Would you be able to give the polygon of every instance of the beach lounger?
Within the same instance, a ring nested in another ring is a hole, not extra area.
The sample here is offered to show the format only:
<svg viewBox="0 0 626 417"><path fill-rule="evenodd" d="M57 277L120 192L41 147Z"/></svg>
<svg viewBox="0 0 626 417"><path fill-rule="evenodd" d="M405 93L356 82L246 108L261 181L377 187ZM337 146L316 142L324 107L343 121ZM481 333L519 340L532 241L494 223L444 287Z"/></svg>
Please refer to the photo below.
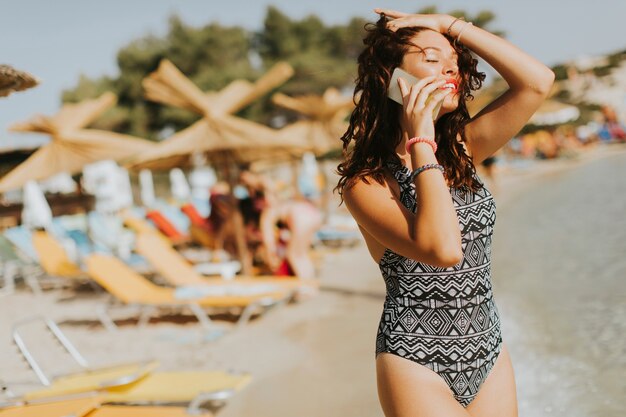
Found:
<svg viewBox="0 0 626 417"><path fill-rule="evenodd" d="M290 298L291 293L285 290L277 291L275 287L267 288L253 288L246 291L236 291L240 288L230 288L226 286L215 286L206 290L189 287L176 289L158 286L148 280L117 259L110 256L99 254L94 254L86 258L85 262L88 274L99 284L120 302L126 305L138 306L141 310L140 323L145 323L151 308L168 308L187 309L191 310L201 324L207 329L213 330L213 326L209 317L204 308L220 309L229 308L238 308L241 313L237 325L245 324L255 312L274 306ZM104 326L111 330L117 328L108 313L108 305L99 310L99 317Z"/></svg>
<svg viewBox="0 0 626 417"><path fill-rule="evenodd" d="M35 294L40 294L43 287L51 287L56 288L67 285L68 281L52 274L45 270L41 262L41 258L34 243L34 238L37 232L32 232L24 227L20 226L5 230L3 237L5 241L2 245L3 247L2 252L8 256L15 260L14 256L10 254L12 248L15 255L22 260L20 271L20 275ZM62 258L67 259L67 255L64 254ZM5 243L10 241L10 245Z"/></svg>
<svg viewBox="0 0 626 417"><path fill-rule="evenodd" d="M167 242L167 237L161 234L155 226L151 224L142 217L140 217L129 211L123 214L122 217L124 225L132 230L136 233L147 232L154 233L158 235Z"/></svg>
<svg viewBox="0 0 626 417"><path fill-rule="evenodd" d="M100 402L116 404L135 404L143 406L126 406L126 411L135 410L143 415L144 409L145 404L188 404L187 408L178 407L178 412L196 410L208 406L215 411L220 408L241 389L247 385L251 379L250 375L235 375L224 372L209 371L173 372L156 372L128 385L104 389L67 392L61 389L56 389L55 385L45 389L29 392L22 396L0 403L0 416L4 417L4 408L12 405L34 404L51 401L56 398L62 398L93 394L99 395ZM168 407L169 410L175 410L175 407ZM153 411L161 407L152 407ZM48 414L39 414L40 417Z"/></svg>
<svg viewBox="0 0 626 417"><path fill-rule="evenodd" d="M173 205L159 199L156 203L152 208L159 211L164 217L176 227L179 231L184 232L189 230L190 223L190 219L183 213L178 205Z"/></svg>
<svg viewBox="0 0 626 417"><path fill-rule="evenodd" d="M115 251L119 245L119 241L125 230L123 219L116 215L102 213L97 211L90 211L87 215L87 229L91 240L105 247L110 251Z"/></svg>
<svg viewBox="0 0 626 417"><path fill-rule="evenodd" d="M195 206L195 205L191 203L188 203L181 205L180 210L183 214L187 216L191 225L194 225L199 227L208 228L209 224L206 217L201 214Z"/></svg>
<svg viewBox="0 0 626 417"><path fill-rule="evenodd" d="M3 234L10 242L30 259L35 262L39 262L39 259L32 242L32 232L24 226L17 226L15 227L7 228Z"/></svg>
<svg viewBox="0 0 626 417"><path fill-rule="evenodd" d="M99 391L104 401L119 403L166 404L214 401L227 399L250 382L251 378L250 374L219 371L182 371L154 372L158 365L157 361L146 361L94 369L90 368L83 356L65 335L54 321L40 316L36 316L17 322L13 327L13 340L20 352L37 376L43 387L25 393L13 400L21 399L26 402L78 394L93 391ZM79 372L52 377L46 374L26 344L25 340L20 333L20 328L34 322L43 322L53 337L83 370Z"/></svg>
<svg viewBox="0 0 626 417"><path fill-rule="evenodd" d="M43 272L35 263L26 259L17 252L10 241L4 235L0 235L0 272L2 276L2 287L0 287L0 295L7 295L14 292L17 278L22 278L25 283L36 293L40 293L41 289L37 279Z"/></svg>
<svg viewBox="0 0 626 417"><path fill-rule="evenodd" d="M150 234L138 234L136 242L136 250L150 262L158 273L170 284L177 287L228 287L235 291L238 287L243 292L252 290L256 288L275 288L276 291L309 292L318 288L320 283L316 280L304 280L293 277L283 277L265 276L257 277L237 276L230 280L224 280L216 278L208 278L203 276L174 249ZM233 277L235 271L231 270L227 275L223 271L221 276ZM223 268L229 268L229 264L225 263Z"/></svg>
<svg viewBox="0 0 626 417"><path fill-rule="evenodd" d="M169 246L176 245L178 244L169 239L164 235L154 226L146 220L129 211L124 214L123 217L125 225L137 234L144 233L152 233ZM189 246L185 246L184 249L180 248L180 252L190 263L197 264L207 263L212 258L213 254L205 248L194 248Z"/></svg>
<svg viewBox="0 0 626 417"><path fill-rule="evenodd" d="M22 399L0 403L0 416L5 417L181 417L196 416L211 417L215 415L208 409L200 407L208 403L212 409L217 409L223 405L223 400L219 395L200 397L190 403L188 407L172 406L107 404L108 400L98 393L89 392L85 394L52 398L42 400L26 401Z"/></svg>
<svg viewBox="0 0 626 417"><path fill-rule="evenodd" d="M186 408L178 407L156 406L129 406L107 405L96 409L85 417L185 417L194 416L211 417L214 415L209 411L190 407Z"/></svg>
<svg viewBox="0 0 626 417"><path fill-rule="evenodd" d="M66 397L26 403L19 401L3 404L0 408L0 416L5 417L181 417L196 416L213 417L213 413L207 409L199 408L202 404L199 400L210 401L220 401L221 398L204 397L194 402L187 407L173 406L134 406L101 404L106 400L97 395L88 394L78 397Z"/></svg>
<svg viewBox="0 0 626 417"><path fill-rule="evenodd" d="M190 285L203 285L208 282L200 273L196 272L198 268L206 270L211 269L221 276L232 277L241 269L241 265L238 261L234 261L215 263L203 263L193 266L176 250L153 234L145 233L137 233L136 244L135 250L144 257L167 282L173 286Z"/></svg>
<svg viewBox="0 0 626 417"><path fill-rule="evenodd" d="M332 248L349 247L353 247L359 244L362 240L362 236L358 230L344 230L336 228L324 227L316 232L316 237L325 245Z"/></svg>
<svg viewBox="0 0 626 417"><path fill-rule="evenodd" d="M146 218L152 222L161 233L162 233L174 243L177 244L190 242L190 236L182 232L167 218L160 211L156 210L151 210L146 213Z"/></svg>
<svg viewBox="0 0 626 417"><path fill-rule="evenodd" d="M80 279L84 280L86 277L77 264L70 260L64 247L53 237L45 231L33 231L32 238L33 246L38 256L40 264L44 271L49 275L53 277L58 277L74 279Z"/></svg>
<svg viewBox="0 0 626 417"><path fill-rule="evenodd" d="M331 214L324 225L316 232L316 238L326 246L333 248L346 247L353 247L360 243L362 239L357 223L351 216L339 214Z"/></svg>
<svg viewBox="0 0 626 417"><path fill-rule="evenodd" d="M42 402L26 403L21 400L12 401L0 405L0 417L84 417L88 415L100 405L101 401L97 395L90 394L81 396L77 398L64 398Z"/></svg>
<svg viewBox="0 0 626 417"><path fill-rule="evenodd" d="M99 368L92 368L54 321L40 316L34 316L17 321L13 326L12 331L13 341L21 354L42 384L47 387L53 387L47 396L63 395L130 384L144 377L158 366L158 361L145 361ZM60 345L81 369L81 371L53 376L47 375L27 345L26 341L21 332L22 328L34 322L41 322L53 337L53 341Z"/></svg>
<svg viewBox="0 0 626 417"><path fill-rule="evenodd" d="M165 371L149 373L133 382L122 385L106 387L95 387L91 385L80 386L76 384L70 389L66 386L56 382L48 387L27 392L18 398L26 401L33 401L88 392L99 392L105 402L125 404L179 404L196 402L200 403L219 398L226 400L247 385L253 378L248 374L238 374L222 371Z"/></svg>
<svg viewBox="0 0 626 417"><path fill-rule="evenodd" d="M81 230L74 229L65 231L66 236L74 241L78 250L81 260L93 253L103 253L111 255L114 255L110 249L99 243L92 241L87 233ZM136 271L143 274L153 273L155 271L152 268L143 257L135 253L130 253L123 261L130 266Z"/></svg>
<svg viewBox="0 0 626 417"><path fill-rule="evenodd" d="M216 396L220 392L225 400L249 384L252 378L250 374L239 374L223 371L164 371L162 372L154 372L143 379L128 385L106 389L106 397L107 402L124 403L151 403L168 404L187 403L211 396Z"/></svg>

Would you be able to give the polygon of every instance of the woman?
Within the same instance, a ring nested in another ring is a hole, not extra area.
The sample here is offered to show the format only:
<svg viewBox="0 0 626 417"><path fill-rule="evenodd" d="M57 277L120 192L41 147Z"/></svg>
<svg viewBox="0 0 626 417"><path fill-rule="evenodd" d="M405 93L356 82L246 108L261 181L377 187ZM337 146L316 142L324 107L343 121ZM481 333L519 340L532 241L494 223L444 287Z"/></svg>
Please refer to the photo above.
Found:
<svg viewBox="0 0 626 417"><path fill-rule="evenodd" d="M506 41L461 19L446 15L423 15L376 9L381 16L377 23L366 28L365 49L359 57L355 96L359 99L343 138L344 158L338 168L340 178L337 188L351 213L358 223L372 257L378 262L388 289L376 342L376 364L379 398L386 416L517 416L514 375L507 347L501 337L498 310L493 299L490 278L491 239L495 217L494 199L477 176L475 167L499 149L521 129L549 93L555 76L550 69ZM478 72L470 49L489 63L508 83L510 89L470 120L465 102L484 80L484 74ZM401 78L398 82L403 98L403 106L386 98L392 72L397 66L421 80L411 87ZM433 112L440 102L441 107L433 123Z"/></svg>
<svg viewBox="0 0 626 417"><path fill-rule="evenodd" d="M275 276L294 275L302 279L311 279L315 277L315 266L309 254L316 232L321 227L322 217L318 209L310 202L304 199L299 199L287 201L279 201L270 182L261 176L244 169L240 176L240 181L248 190L251 201L242 208L247 225L251 224L258 226L263 246L262 254L266 264ZM283 241L277 231L278 224L289 231L289 237L287 241Z"/></svg>
<svg viewBox="0 0 626 417"><path fill-rule="evenodd" d="M264 209L260 221L260 225L267 256L267 263L276 275L292 275L304 279L315 279L315 266L310 254L311 249L316 233L322 225L322 216L318 209L310 202L303 200L293 200L271 205ZM289 239L285 242L276 238L276 224L282 224L289 232ZM281 252L280 242L284 245L284 256Z"/></svg>

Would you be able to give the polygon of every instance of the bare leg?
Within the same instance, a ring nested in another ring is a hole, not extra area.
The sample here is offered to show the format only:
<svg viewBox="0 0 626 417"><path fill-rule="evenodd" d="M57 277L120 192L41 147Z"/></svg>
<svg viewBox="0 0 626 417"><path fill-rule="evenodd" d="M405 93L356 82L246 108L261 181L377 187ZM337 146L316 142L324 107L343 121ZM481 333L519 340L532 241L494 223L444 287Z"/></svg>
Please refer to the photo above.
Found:
<svg viewBox="0 0 626 417"><path fill-rule="evenodd" d="M315 269L309 253L314 235L321 225L322 218L320 212L310 204L305 202L292 202L289 211L289 215L287 223L291 233L291 237L287 246L286 256L297 277L305 279L315 278Z"/></svg>
<svg viewBox="0 0 626 417"><path fill-rule="evenodd" d="M478 394L468 406L467 411L474 417L518 417L515 377L508 349L504 343L502 349L491 371L480 388Z"/></svg>
<svg viewBox="0 0 626 417"><path fill-rule="evenodd" d="M242 271L244 275L252 275L252 259L247 244L245 234L245 230L241 213L237 209L231 219L233 227L234 236L238 257L242 265Z"/></svg>
<svg viewBox="0 0 626 417"><path fill-rule="evenodd" d="M433 371L415 362L390 353L380 353L376 360L376 367L379 399L386 417L470 417L470 415L460 403L455 399L451 390L442 378Z"/></svg>

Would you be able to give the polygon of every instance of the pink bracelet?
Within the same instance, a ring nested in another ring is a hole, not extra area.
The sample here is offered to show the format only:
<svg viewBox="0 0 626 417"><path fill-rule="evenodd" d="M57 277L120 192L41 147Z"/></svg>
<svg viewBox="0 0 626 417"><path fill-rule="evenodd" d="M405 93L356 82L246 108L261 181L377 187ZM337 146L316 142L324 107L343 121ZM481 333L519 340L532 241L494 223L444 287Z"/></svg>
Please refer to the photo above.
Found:
<svg viewBox="0 0 626 417"><path fill-rule="evenodd" d="M424 137L413 137L406 142L406 147L407 153L410 153L410 148L413 144L418 143L426 143L430 145L433 151L433 153L436 153L437 149L437 145L435 141L432 139Z"/></svg>

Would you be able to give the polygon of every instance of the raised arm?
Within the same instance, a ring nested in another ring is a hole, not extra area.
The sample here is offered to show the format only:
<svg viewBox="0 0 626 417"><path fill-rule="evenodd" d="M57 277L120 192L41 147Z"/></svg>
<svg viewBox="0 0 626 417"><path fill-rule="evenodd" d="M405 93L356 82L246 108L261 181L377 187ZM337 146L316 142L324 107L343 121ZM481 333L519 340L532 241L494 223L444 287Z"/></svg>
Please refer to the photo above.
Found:
<svg viewBox="0 0 626 417"><path fill-rule="evenodd" d="M456 21L452 15L429 15L429 27L442 33L447 33L450 27L450 35L456 38L462 33L462 43L491 65L503 78L509 86L508 90L478 113L466 127L467 148L476 165L494 153L516 134L528 121L548 95L554 82L554 74L552 70L533 57L524 52L509 42L487 31L460 20ZM382 13L394 19L393 28L415 26L418 21L423 24L426 15L412 15L390 10L376 9L377 13Z"/></svg>
<svg viewBox="0 0 626 417"><path fill-rule="evenodd" d="M362 229L366 238L371 237L381 245L403 256L436 266L447 267L456 265L462 258L461 238L458 220L446 182L441 172L435 169L422 172L414 178L416 199L419 203L415 214L406 209L397 196L387 184L381 185L373 181L368 184L362 181L357 182L352 188L343 191L344 201L353 216ZM432 114L436 105L450 93L450 89L441 89L446 80L436 80L436 77L426 77L410 88L401 77L398 81L403 98L402 125L405 137L434 137L434 128ZM410 147L412 168L415 169L426 164L437 164L433 149L426 143L416 143ZM429 95L434 99L427 103ZM369 247L373 239L368 239Z"/></svg>
<svg viewBox="0 0 626 417"><path fill-rule="evenodd" d="M466 127L467 144L475 165L494 153L515 135L528 121L548 95L553 84L554 74L551 69L507 41L487 31L464 22L457 23L452 27L451 35L456 37L462 29L462 42L494 68L510 86L508 90L478 113ZM450 15L441 19L447 27L454 21Z"/></svg>

